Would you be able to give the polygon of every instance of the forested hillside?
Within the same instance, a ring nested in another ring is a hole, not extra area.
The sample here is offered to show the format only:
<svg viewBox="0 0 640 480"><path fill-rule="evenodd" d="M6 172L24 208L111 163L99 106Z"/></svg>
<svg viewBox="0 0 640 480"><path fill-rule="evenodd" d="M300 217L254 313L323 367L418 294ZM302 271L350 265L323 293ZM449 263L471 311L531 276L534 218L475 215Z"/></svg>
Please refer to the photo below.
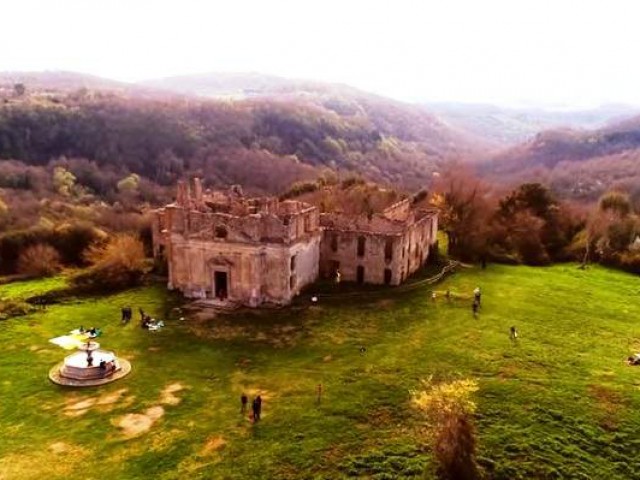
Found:
<svg viewBox="0 0 640 480"><path fill-rule="evenodd" d="M610 188L617 188L631 193L633 198L640 198L640 116L610 126L595 130L552 130L543 132L535 136L532 140L502 152L484 166L483 171L488 178L503 183L534 179L546 183L563 196L593 201Z"/></svg>
<svg viewBox="0 0 640 480"><path fill-rule="evenodd" d="M75 159L84 159L101 171L100 179L90 179L86 187L101 195L114 188L116 177L134 173L157 185L170 185L184 175L201 175L209 185L240 183L251 189L276 192L285 188L293 181L315 176L324 168L357 173L376 181L391 183L411 189L422 187L445 159L470 157L476 153L474 142L415 107L367 95L324 95L258 98L240 101L218 101L190 98L159 100L114 93L102 93L84 89L55 95L30 92L27 84L27 94L6 94L0 107L0 157L32 166L46 166L63 156L73 163Z"/></svg>
<svg viewBox="0 0 640 480"><path fill-rule="evenodd" d="M70 222L84 221L111 230L140 230L144 224L143 212L172 198L174 182L183 177L201 176L209 189L240 183L248 193L284 193L296 182L311 181L328 175L346 178L355 175L412 192L428 186L436 172L448 161L474 157L486 147L480 142L451 129L420 108L341 87L320 85L301 90L264 88L264 94L231 99L197 97L193 92L181 93L65 72L48 72L40 74L0 74L0 232L42 225L48 229Z"/></svg>

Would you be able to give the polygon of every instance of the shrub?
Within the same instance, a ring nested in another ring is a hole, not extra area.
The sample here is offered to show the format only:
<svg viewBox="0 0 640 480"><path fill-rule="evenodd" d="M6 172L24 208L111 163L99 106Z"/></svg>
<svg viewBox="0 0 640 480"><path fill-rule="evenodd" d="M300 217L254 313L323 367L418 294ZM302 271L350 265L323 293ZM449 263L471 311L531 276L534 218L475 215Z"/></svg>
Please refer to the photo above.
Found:
<svg viewBox="0 0 640 480"><path fill-rule="evenodd" d="M105 240L107 234L87 223L74 223L72 224L64 224L54 229L52 233L50 242L60 253L64 263L77 266L81 266L85 264L85 260L83 254L89 246Z"/></svg>
<svg viewBox="0 0 640 480"><path fill-rule="evenodd" d="M17 267L19 273L37 277L52 276L61 270L61 261L60 256L57 250L49 245L39 243L28 247L19 256Z"/></svg>
<svg viewBox="0 0 640 480"><path fill-rule="evenodd" d="M88 262L93 264L90 268L78 274L72 278L72 285L81 290L111 290L125 288L138 284L149 269L149 263L145 256L143 243L136 237L128 234L119 234L106 243L95 244L88 249L85 256Z"/></svg>
<svg viewBox="0 0 640 480"><path fill-rule="evenodd" d="M473 423L473 414L477 408L470 396L479 389L477 383L471 380L457 380L449 383L443 383L434 385L429 381L424 383L424 389L413 393L413 403L425 416L431 427L429 435L438 465L438 476L443 479L452 480L474 480L480 477L475 457L476 449L476 435Z"/></svg>
<svg viewBox="0 0 640 480"><path fill-rule="evenodd" d="M640 274L640 252L632 251L628 251L623 253L619 257L619 264L621 268L625 270L633 273Z"/></svg>
<svg viewBox="0 0 640 480"><path fill-rule="evenodd" d="M53 228L46 226L37 226L29 229L12 231L0 236L0 272L7 274L16 273L19 256L28 248L38 244L51 245L60 255L62 263L79 266L83 264L83 252L90 245L104 238L104 233L88 224L78 223Z"/></svg>
<svg viewBox="0 0 640 480"><path fill-rule="evenodd" d="M4 320L12 317L19 316L23 316L31 313L36 310L33 306L27 303L19 301L9 300L11 301L0 301L0 320Z"/></svg>
<svg viewBox="0 0 640 480"><path fill-rule="evenodd" d="M293 184L287 192L280 196L280 199L283 200L295 198L302 195L306 193L311 193L317 191L321 185L315 181L300 181Z"/></svg>

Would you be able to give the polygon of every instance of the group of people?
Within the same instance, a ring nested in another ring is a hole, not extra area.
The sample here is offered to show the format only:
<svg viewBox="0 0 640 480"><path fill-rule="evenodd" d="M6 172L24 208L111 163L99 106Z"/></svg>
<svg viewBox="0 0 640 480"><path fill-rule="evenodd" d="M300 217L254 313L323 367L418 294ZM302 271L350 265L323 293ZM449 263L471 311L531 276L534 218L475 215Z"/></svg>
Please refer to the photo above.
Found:
<svg viewBox="0 0 640 480"><path fill-rule="evenodd" d="M101 331L101 330L95 327L91 327L91 328L87 330L81 325L78 330L79 333L85 335L90 338L94 338L100 335Z"/></svg>
<svg viewBox="0 0 640 480"><path fill-rule="evenodd" d="M162 320L158 321L148 315L144 312L141 307L139 310L141 317L141 328L153 331L157 330L161 327L164 327L164 323Z"/></svg>
<svg viewBox="0 0 640 480"><path fill-rule="evenodd" d="M477 317L480 308L482 295L480 287L476 287L473 292L474 298L472 305L472 311L475 319ZM511 326L509 336L511 340L515 342L518 338L518 332L516 326ZM447 296L450 296L449 290L447 290Z"/></svg>
<svg viewBox="0 0 640 480"><path fill-rule="evenodd" d="M257 395L252 402L252 407L251 418L254 423L259 421L261 416L262 400L260 395ZM241 412L243 415L246 411L248 401L248 397L243 393L241 396Z"/></svg>
<svg viewBox="0 0 640 480"><path fill-rule="evenodd" d="M103 359L100 363L99 365L100 371L101 371L103 376L106 376L113 373L117 369L116 365L115 360L107 361Z"/></svg>

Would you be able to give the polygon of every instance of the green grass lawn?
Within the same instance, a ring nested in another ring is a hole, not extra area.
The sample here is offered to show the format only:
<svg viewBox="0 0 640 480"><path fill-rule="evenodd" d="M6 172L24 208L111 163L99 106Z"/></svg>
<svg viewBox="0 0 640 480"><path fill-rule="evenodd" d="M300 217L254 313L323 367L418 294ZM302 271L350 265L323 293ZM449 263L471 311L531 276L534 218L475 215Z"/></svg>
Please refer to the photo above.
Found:
<svg viewBox="0 0 640 480"><path fill-rule="evenodd" d="M54 277L33 281L16 282L2 285L0 285L0 300L22 300L56 290L62 289L68 286L66 277L61 276Z"/></svg>
<svg viewBox="0 0 640 480"><path fill-rule="evenodd" d="M491 266L486 270L464 269L434 288L467 296L463 301L430 300L429 287L404 293L385 292L359 299L325 299L310 309L305 301L285 310L240 313L208 321L193 315L182 321L172 309L175 301L162 286L143 287L112 296L67 301L31 315L0 322L0 479L150 479L212 478L217 479L326 478L430 478L431 455L420 440L420 419L411 407L409 391L430 375L437 380L468 378L479 381L477 423L480 461L492 479L560 478L625 479L640 478L640 367L628 367L623 361L629 354L640 351L640 277L601 268L583 271L570 264L547 268ZM81 325L103 327L102 346L133 362L130 376L104 387L75 390L50 384L46 373L68 353L47 341ZM254 426L238 411L241 392L263 393L263 420ZM137 307L165 320L167 327L156 333L138 328ZM0 297L41 290L46 281L0 286ZM476 284L483 288L483 304L478 320L471 316L470 297ZM137 313L133 323L121 327L119 308L129 303ZM509 326L516 325L521 335L516 345L509 341ZM316 403L317 384L323 384L322 402ZM123 424L141 431L129 438Z"/></svg>

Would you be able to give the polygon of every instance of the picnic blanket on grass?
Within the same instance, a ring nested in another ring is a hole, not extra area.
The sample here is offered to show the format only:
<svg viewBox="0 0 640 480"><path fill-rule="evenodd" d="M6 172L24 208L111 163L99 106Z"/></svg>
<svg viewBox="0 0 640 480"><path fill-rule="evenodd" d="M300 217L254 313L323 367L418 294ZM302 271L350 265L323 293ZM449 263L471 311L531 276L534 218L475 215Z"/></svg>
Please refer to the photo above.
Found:
<svg viewBox="0 0 640 480"><path fill-rule="evenodd" d="M50 339L49 342L59 346L67 350L78 349L82 344L86 343L86 336L79 334L73 334L71 335L66 335Z"/></svg>

